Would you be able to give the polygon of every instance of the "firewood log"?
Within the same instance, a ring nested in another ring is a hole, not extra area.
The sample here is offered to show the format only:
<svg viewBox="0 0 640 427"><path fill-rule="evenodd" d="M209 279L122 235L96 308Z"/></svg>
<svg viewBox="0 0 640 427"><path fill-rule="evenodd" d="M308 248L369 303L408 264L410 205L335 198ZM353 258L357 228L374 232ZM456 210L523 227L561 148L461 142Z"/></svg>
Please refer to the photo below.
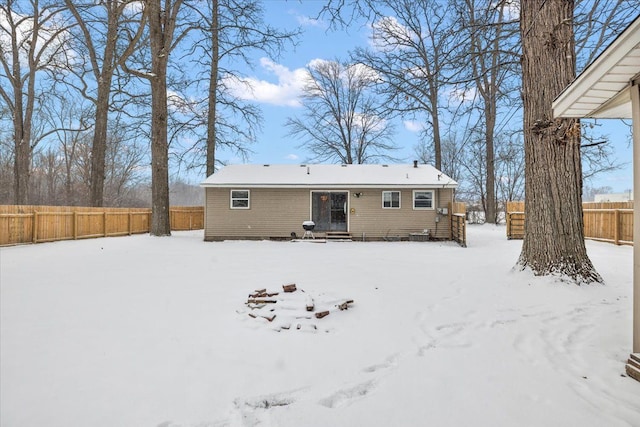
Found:
<svg viewBox="0 0 640 427"><path fill-rule="evenodd" d="M262 304L277 303L277 300L258 299L248 299L247 304Z"/></svg>
<svg viewBox="0 0 640 427"><path fill-rule="evenodd" d="M346 310L350 307L348 305L353 303L353 300L347 300L337 306L340 310Z"/></svg>
<svg viewBox="0 0 640 427"><path fill-rule="evenodd" d="M307 293L306 300L306 310L309 311L313 311L314 309L314 303L313 298L309 295Z"/></svg>
<svg viewBox="0 0 640 427"><path fill-rule="evenodd" d="M287 285L283 285L283 288L284 292L291 293L289 292L294 292L297 290L295 284L289 284Z"/></svg>

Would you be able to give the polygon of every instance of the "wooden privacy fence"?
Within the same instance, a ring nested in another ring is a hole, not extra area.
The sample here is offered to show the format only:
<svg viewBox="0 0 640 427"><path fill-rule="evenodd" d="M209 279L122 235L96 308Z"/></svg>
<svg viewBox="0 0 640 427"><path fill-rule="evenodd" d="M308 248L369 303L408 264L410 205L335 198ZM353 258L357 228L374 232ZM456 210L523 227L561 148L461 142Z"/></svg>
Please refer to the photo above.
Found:
<svg viewBox="0 0 640 427"><path fill-rule="evenodd" d="M461 202L450 202L451 218L451 228L452 240L458 242L462 247L466 247L466 205Z"/></svg>
<svg viewBox="0 0 640 427"><path fill-rule="evenodd" d="M175 206L170 208L170 218L171 230L176 231L183 231L204 229L204 206L187 207Z"/></svg>
<svg viewBox="0 0 640 427"><path fill-rule="evenodd" d="M629 202L604 202L600 203L590 202L583 203L583 217L585 238L595 240L613 243L617 245L623 244L628 245L633 245L633 201ZM512 239L524 239L524 202L507 202L507 238Z"/></svg>
<svg viewBox="0 0 640 427"><path fill-rule="evenodd" d="M36 243L63 240L129 235L149 232L151 220L151 210L147 208L101 208L79 207L41 206L14 206L0 205L0 246L27 243ZM204 207L170 207L171 230L185 230L204 229Z"/></svg>
<svg viewBox="0 0 640 427"><path fill-rule="evenodd" d="M506 230L508 239L524 239L524 202L520 201L511 201L507 202L506 211Z"/></svg>

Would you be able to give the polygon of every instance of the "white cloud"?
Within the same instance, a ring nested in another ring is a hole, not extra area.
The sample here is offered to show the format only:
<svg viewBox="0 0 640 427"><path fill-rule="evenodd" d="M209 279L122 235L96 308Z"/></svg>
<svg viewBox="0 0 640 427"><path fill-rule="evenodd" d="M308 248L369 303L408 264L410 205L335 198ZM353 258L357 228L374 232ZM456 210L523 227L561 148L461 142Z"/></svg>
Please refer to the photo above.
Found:
<svg viewBox="0 0 640 427"><path fill-rule="evenodd" d="M280 106L286 106L297 107L302 106L299 98L308 75L306 68L300 68L292 70L267 58L261 58L260 63L262 68L277 78L277 82L272 82L252 77L243 78L239 79L232 76L223 77L223 82L233 95L241 99L262 103Z"/></svg>
<svg viewBox="0 0 640 427"><path fill-rule="evenodd" d="M285 158L285 159L290 160L298 160L299 158L299 156L295 154L288 154Z"/></svg>
<svg viewBox="0 0 640 427"><path fill-rule="evenodd" d="M124 10L124 14L127 16L134 16L140 14L144 11L144 2L142 1L133 1L133 2L126 4Z"/></svg>
<svg viewBox="0 0 640 427"><path fill-rule="evenodd" d="M349 71L360 80L366 82L376 82L381 79L379 74L372 68L365 64L360 63L356 63L349 66Z"/></svg>
<svg viewBox="0 0 640 427"><path fill-rule="evenodd" d="M403 124L406 130L416 133L420 132L424 130L424 124L420 122L416 121L405 120L404 122L403 120Z"/></svg>
<svg viewBox="0 0 640 427"><path fill-rule="evenodd" d="M375 50L388 51L395 49L402 49L402 47L407 45L409 41L415 40L417 38L416 34L407 27L401 24L395 17L390 16L388 17L384 17L372 24L369 43Z"/></svg>
<svg viewBox="0 0 640 427"><path fill-rule="evenodd" d="M453 87L449 93L450 100L454 101L463 102L463 103L472 101L476 98L477 94L477 89L472 87L467 89L455 87Z"/></svg>
<svg viewBox="0 0 640 427"><path fill-rule="evenodd" d="M295 17L298 24L304 27L308 27L325 28L327 27L326 23L322 20L309 17L305 15L301 15L294 12L291 12Z"/></svg>
<svg viewBox="0 0 640 427"><path fill-rule="evenodd" d="M177 92L169 89L167 92L167 104L170 109L174 111L186 114L192 111L197 108L197 102L193 99L187 99Z"/></svg>
<svg viewBox="0 0 640 427"><path fill-rule="evenodd" d="M520 18L520 0L512 0L504 3L504 10L505 16L508 20L512 20L514 21Z"/></svg>
<svg viewBox="0 0 640 427"><path fill-rule="evenodd" d="M35 42L34 55L39 56L37 66L64 66L66 61L73 61L77 54L70 49L59 49L61 45L67 45L71 37L70 33L63 28L62 14L49 19L47 25L43 25L38 28L38 36ZM10 11L12 20L17 25L15 29L20 63L22 67L29 67L28 59L34 25L33 18ZM11 37L12 31L8 16L0 9L0 45L3 52L12 52L12 42ZM10 55L6 54L5 58L11 68L12 60Z"/></svg>

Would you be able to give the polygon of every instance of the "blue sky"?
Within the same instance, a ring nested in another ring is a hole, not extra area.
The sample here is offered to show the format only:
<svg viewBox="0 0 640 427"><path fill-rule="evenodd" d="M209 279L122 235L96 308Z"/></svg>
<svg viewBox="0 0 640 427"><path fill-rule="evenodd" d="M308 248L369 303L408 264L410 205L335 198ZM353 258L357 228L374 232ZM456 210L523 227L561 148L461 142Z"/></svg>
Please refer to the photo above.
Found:
<svg viewBox="0 0 640 427"><path fill-rule="evenodd" d="M271 164L302 163L307 160L307 153L299 146L300 142L287 136L287 130L284 125L287 118L301 113L298 97L305 67L315 59L346 59L349 51L355 47L368 45L368 26L357 25L346 31L328 31L326 23L313 19L324 2L310 1L302 3L295 1L265 0L265 22L282 29L291 29L301 26L303 33L296 48L290 48L278 58L267 58L259 53L254 56L254 67L246 72L253 85L252 100L260 105L264 118L264 126L258 134L257 142L250 147L253 152L248 159L248 163ZM626 163L625 167L617 171L601 175L588 184L594 187L609 186L615 192L622 192L632 188L632 153L629 128L619 120L600 121L600 133L610 136L618 163ZM397 144L402 148L393 155L409 163L415 157L413 147L420 142L419 127L414 123L399 120L395 123ZM243 159L235 158L230 154L221 152L220 157L229 163L241 163Z"/></svg>

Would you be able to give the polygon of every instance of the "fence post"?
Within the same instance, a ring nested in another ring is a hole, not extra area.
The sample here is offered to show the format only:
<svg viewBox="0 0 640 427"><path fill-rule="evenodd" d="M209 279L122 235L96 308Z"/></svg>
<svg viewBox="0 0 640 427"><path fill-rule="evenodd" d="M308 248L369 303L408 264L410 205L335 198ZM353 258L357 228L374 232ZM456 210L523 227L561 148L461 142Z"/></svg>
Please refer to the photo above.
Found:
<svg viewBox="0 0 640 427"><path fill-rule="evenodd" d="M467 240L466 227L466 223L465 218L462 218L461 221L463 229L464 247L467 247L467 243L466 245Z"/></svg>
<svg viewBox="0 0 640 427"><path fill-rule="evenodd" d="M453 203L449 201L448 206L449 212L450 214L449 218L450 238L451 240L455 241L453 221L454 217L453 213Z"/></svg>
<svg viewBox="0 0 640 427"><path fill-rule="evenodd" d="M107 212L105 209L103 212L103 231L104 237L107 237Z"/></svg>
<svg viewBox="0 0 640 427"><path fill-rule="evenodd" d="M37 243L37 230L38 218L38 214L36 210L33 211L33 216L32 235L32 239L33 243Z"/></svg>
<svg viewBox="0 0 640 427"><path fill-rule="evenodd" d="M132 214L131 210L129 210L128 215L128 234L129 236L132 235Z"/></svg>
<svg viewBox="0 0 640 427"><path fill-rule="evenodd" d="M77 212L75 209L73 212L73 239L76 240L77 240L77 233L78 223L77 216Z"/></svg>
<svg viewBox="0 0 640 427"><path fill-rule="evenodd" d="M616 245L619 245L620 235L620 211L619 209L615 209L614 214L614 241Z"/></svg>

